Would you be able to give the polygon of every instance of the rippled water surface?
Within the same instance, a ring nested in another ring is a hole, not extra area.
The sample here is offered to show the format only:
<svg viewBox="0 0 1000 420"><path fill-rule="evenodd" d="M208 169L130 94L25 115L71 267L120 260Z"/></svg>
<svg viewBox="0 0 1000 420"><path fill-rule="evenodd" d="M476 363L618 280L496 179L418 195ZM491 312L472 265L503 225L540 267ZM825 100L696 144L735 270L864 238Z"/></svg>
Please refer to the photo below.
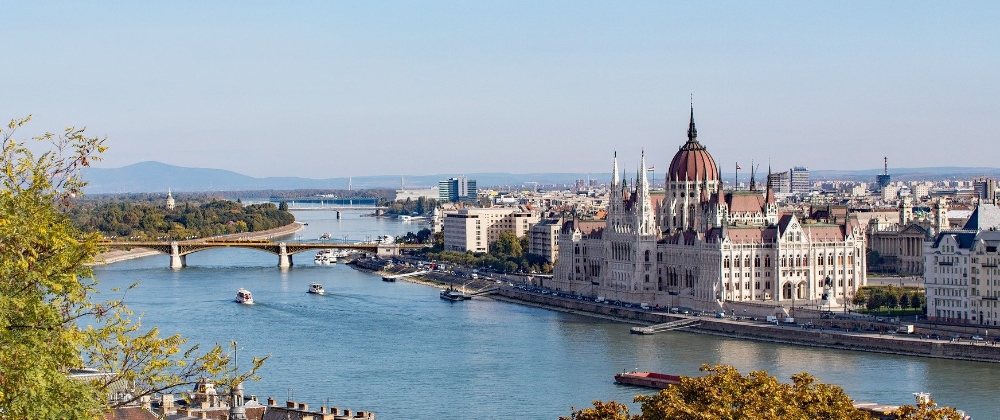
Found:
<svg viewBox="0 0 1000 420"><path fill-rule="evenodd" d="M282 400L288 397L317 407L326 404L354 410L372 410L381 419L441 419L498 418L555 419L596 399L627 401L645 390L615 385L612 375L626 368L696 376L701 364L729 363L744 371L763 369L785 380L795 373L806 370L823 381L840 385L855 399L890 404L912 403L912 392L930 392L937 402L962 408L979 420L1000 418L1000 409L994 404L1000 365L808 348L743 341L679 332L645 336L629 335L628 325L484 299L453 303L440 300L435 288L400 281L388 284L376 276L344 266L314 266L311 253L297 254L294 268L280 271L275 255L252 250L222 249L189 254L186 269L170 270L167 256L156 256L114 264L95 270L102 289L126 286L139 279L142 283L126 296L131 309L144 314L143 325L157 325L166 334L180 333L203 345L239 340L242 356L272 355L261 371L262 381L247 385L250 394ZM353 240L417 230L426 226L363 217L357 212L345 212L339 222L331 212L297 212L298 220L310 223L296 238L309 241L326 232ZM242 286L252 291L257 304L249 307L232 303L236 290ZM324 297L305 293L310 282L322 282L327 292Z"/></svg>

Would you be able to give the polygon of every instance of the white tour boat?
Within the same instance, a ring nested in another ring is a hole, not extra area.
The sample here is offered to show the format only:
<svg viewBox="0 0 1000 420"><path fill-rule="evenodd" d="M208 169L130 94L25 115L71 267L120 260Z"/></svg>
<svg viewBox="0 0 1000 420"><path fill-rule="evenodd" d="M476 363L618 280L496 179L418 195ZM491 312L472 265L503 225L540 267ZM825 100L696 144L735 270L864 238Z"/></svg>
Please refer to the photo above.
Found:
<svg viewBox="0 0 1000 420"><path fill-rule="evenodd" d="M322 285L318 283L311 283L309 287L308 293L315 294L324 295L325 293L324 289Z"/></svg>
<svg viewBox="0 0 1000 420"><path fill-rule="evenodd" d="M323 265L336 264L337 258L332 249L324 249L319 251L318 251L313 261L317 264Z"/></svg>
<svg viewBox="0 0 1000 420"><path fill-rule="evenodd" d="M235 300L237 303L250 305L254 304L251 292L241 287L237 292Z"/></svg>

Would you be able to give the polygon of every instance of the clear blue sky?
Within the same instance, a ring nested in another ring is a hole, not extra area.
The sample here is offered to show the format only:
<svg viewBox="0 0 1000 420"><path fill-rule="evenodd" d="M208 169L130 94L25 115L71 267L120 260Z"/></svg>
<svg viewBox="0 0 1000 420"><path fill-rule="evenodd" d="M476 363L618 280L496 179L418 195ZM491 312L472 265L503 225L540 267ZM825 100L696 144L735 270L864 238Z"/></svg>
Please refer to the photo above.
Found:
<svg viewBox="0 0 1000 420"><path fill-rule="evenodd" d="M892 166L1000 166L1000 2L831 1L827 2L480 1L152 2L5 2L0 30L0 119L35 114L28 133L86 125L90 133L108 135L110 149L100 167L118 167L150 159L181 166L223 168L254 176L297 176L319 178L354 175L501 172L609 172L612 153L617 150L624 167L635 168L642 149L660 177L686 134L689 94L693 93L700 139L724 169L752 160L779 168L802 164L812 169L862 169L879 167L885 154Z"/></svg>

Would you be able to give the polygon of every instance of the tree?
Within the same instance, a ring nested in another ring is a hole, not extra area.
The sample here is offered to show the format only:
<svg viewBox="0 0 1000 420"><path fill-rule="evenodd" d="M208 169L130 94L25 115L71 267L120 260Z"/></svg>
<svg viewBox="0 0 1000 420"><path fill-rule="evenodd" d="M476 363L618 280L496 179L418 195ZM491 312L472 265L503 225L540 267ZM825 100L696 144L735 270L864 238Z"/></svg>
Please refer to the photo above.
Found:
<svg viewBox="0 0 1000 420"><path fill-rule="evenodd" d="M585 408L580 410L570 409L573 411L569 417L560 417L560 420L627 420L636 418L629 414L628 407L623 404L614 401L604 402L596 400L592 402L594 407L590 408Z"/></svg>
<svg viewBox="0 0 1000 420"><path fill-rule="evenodd" d="M195 383L198 377L229 378L218 382L231 384L251 377L264 360L255 359L248 373L238 374L220 345L200 355L197 346L185 347L186 340L178 335L160 338L156 327L143 332L122 300L99 301L92 272L85 263L92 262L97 254L99 235L84 233L73 227L67 211L86 184L78 174L106 149L103 138L87 137L82 129L68 128L60 135L47 133L34 139L50 143L51 149L37 156L24 143L14 139L12 135L29 121L30 117L10 122L2 133L2 154L0 158L0 298L0 419L47 418L93 418L113 404L131 403L145 395ZM110 374L100 379L85 381L72 379L68 374L76 368L93 368ZM110 389L121 384L135 384L130 400L109 402L107 398Z"/></svg>
<svg viewBox="0 0 1000 420"><path fill-rule="evenodd" d="M918 309L922 307L924 302L923 296L917 292L913 292L910 299L910 304L911 308Z"/></svg>
<svg viewBox="0 0 1000 420"><path fill-rule="evenodd" d="M287 212L288 210L288 205L286 201L281 201L279 204L278 209L283 212Z"/></svg>
<svg viewBox="0 0 1000 420"><path fill-rule="evenodd" d="M905 405L900 407L895 413L898 419L905 420L963 420L965 417L955 409L950 407L939 407L929 398L918 397L916 406Z"/></svg>
<svg viewBox="0 0 1000 420"><path fill-rule="evenodd" d="M491 245L491 253L494 255L504 257L520 257L523 253L523 249L520 240L511 232L506 231L500 233L497 240Z"/></svg>
<svg viewBox="0 0 1000 420"><path fill-rule="evenodd" d="M636 418L644 420L692 419L871 419L868 415L854 408L851 400L840 387L815 382L815 378L805 373L796 374L792 378L792 384L782 383L764 371L754 371L744 376L731 366L721 365L711 366L703 365L700 370L709 374L699 377L682 379L679 385L669 387L652 396L638 395L634 401L642 403L642 414Z"/></svg>
<svg viewBox="0 0 1000 420"><path fill-rule="evenodd" d="M910 304L910 301L909 294L904 293L900 296L899 300L899 304L901 308L908 308Z"/></svg>

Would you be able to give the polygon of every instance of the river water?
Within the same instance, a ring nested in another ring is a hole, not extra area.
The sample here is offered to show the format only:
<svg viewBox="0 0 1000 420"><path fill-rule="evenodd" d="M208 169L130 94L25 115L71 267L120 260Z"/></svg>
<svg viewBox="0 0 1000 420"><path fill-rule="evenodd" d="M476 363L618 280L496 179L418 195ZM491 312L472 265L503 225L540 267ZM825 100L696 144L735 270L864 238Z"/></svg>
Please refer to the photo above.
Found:
<svg viewBox="0 0 1000 420"><path fill-rule="evenodd" d="M668 332L650 336L629 335L629 325L484 299L456 303L440 300L436 288L405 282L385 283L377 276L342 265L314 266L311 253L297 254L294 268L280 271L275 255L245 249L218 249L188 255L186 269L170 270L168 256L160 255L99 267L94 271L109 299L111 287L124 287L139 279L141 283L125 297L130 308L143 315L143 325L159 327L162 334L178 333L206 346L238 340L242 357L272 355L260 372L262 381L246 384L248 394L286 400L375 412L379 419L555 419L596 399L630 402L634 395L650 391L613 384L613 374L628 368L694 376L702 364L731 364L743 372L763 369L785 381L796 372L807 371L825 382L842 386L855 400L894 404L912 404L914 392L930 392L937 403L959 407L977 419L1000 419L1000 409L995 402L1000 365L811 348L745 341L681 332ZM361 216L361 211L343 212L341 221L328 211L296 211L297 220L310 224L290 240L314 240L327 231L336 239L361 240L383 234L398 235L427 226ZM257 303L247 307L232 302L239 287L251 290ZM310 282L322 282L328 294L320 296L305 293Z"/></svg>

